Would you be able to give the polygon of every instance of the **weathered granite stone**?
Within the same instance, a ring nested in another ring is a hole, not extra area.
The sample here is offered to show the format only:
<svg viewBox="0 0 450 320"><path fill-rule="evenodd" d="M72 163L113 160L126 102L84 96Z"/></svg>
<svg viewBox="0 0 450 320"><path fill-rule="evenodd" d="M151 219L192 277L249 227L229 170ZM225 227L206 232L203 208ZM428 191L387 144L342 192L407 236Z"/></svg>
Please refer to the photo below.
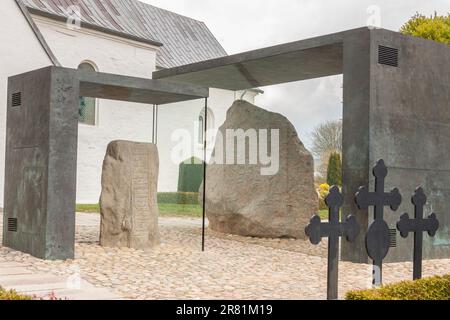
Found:
<svg viewBox="0 0 450 320"><path fill-rule="evenodd" d="M114 141L109 144L103 164L102 181L102 190L100 202L101 210L101 222L100 245L108 247L126 247L138 249L145 249L159 244L157 193L159 162L157 146L153 144L140 143L125 141Z"/></svg>
<svg viewBox="0 0 450 320"><path fill-rule="evenodd" d="M318 211L318 196L314 186L314 168L312 156L299 139L294 127L284 116L267 111L244 101L236 101L228 111L225 122L220 128L214 151L214 163L209 164L207 170L206 199L206 213L209 220L209 225L212 230L238 235L273 238L281 238L285 237L301 239L305 238L304 229L312 215ZM264 176L262 168L266 168L265 174L271 171L259 155L256 161L251 162L252 157L250 153L250 138L252 128L258 132L257 153L264 149L263 153L274 156L275 142L279 141L279 156L271 161L279 160L279 170ZM262 144L261 135L263 129L267 130L268 153ZM229 133L241 128L249 135L237 138ZM246 140L246 152L239 156L238 145ZM271 136L271 131L279 129L279 139ZM235 157L235 164L230 164L230 154ZM200 197L202 197L203 186L200 186ZM231 148L233 141L236 146ZM241 164L244 159L246 164Z"/></svg>

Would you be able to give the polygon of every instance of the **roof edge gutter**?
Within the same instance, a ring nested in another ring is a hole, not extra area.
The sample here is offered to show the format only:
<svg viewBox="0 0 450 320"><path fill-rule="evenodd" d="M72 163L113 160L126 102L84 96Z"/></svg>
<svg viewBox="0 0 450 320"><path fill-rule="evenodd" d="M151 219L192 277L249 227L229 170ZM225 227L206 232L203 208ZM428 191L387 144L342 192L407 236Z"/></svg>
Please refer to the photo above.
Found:
<svg viewBox="0 0 450 320"><path fill-rule="evenodd" d="M164 45L161 42L140 37L131 35L123 32L113 30L93 24L81 21L81 27L88 29L90 29L112 35L131 40L159 47L161 47ZM29 7L24 9L29 11L29 13L33 14L52 19L58 21L64 22L67 20L66 17L62 16L52 13L42 11L34 8ZM15 1L21 1L17 0Z"/></svg>
<svg viewBox="0 0 450 320"><path fill-rule="evenodd" d="M24 4L19 0L15 0L16 3L19 8L27 21L32 30L51 62L54 66L61 66L60 62L58 60L50 48L39 29L33 20Z"/></svg>

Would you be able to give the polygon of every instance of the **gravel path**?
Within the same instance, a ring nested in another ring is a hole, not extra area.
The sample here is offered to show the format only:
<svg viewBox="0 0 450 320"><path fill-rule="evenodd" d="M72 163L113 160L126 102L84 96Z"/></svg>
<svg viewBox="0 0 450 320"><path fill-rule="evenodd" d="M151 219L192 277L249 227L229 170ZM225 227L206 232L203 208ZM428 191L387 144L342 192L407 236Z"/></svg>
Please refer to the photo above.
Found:
<svg viewBox="0 0 450 320"><path fill-rule="evenodd" d="M160 227L162 243L159 247L144 251L129 249L102 248L98 245L99 229L99 216L94 214L77 214L77 231L76 260L60 262L43 261L6 248L0 248L0 262L22 262L35 273L49 273L61 276L73 276L74 272L78 274L85 280L97 286L109 289L124 298L132 299L326 299L326 241L316 247L305 241L293 240L266 240L223 235L207 231L206 253L200 252L201 230L201 221L193 219L160 218ZM347 290L367 288L371 286L371 265L340 262L340 292L341 298ZM393 282L409 279L412 271L411 263L385 264L384 271L384 282ZM424 261L424 276L450 273L450 259Z"/></svg>

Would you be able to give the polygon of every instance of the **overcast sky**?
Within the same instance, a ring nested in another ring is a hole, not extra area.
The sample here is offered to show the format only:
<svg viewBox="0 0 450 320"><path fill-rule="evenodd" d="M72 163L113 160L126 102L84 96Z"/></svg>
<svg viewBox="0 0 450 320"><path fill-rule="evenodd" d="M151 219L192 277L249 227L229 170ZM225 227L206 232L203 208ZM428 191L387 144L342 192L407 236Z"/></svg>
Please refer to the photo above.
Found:
<svg viewBox="0 0 450 320"><path fill-rule="evenodd" d="M450 13L450 0L280 0L140 0L150 4L182 14L205 22L229 54L240 52L350 29L376 23L380 27L396 31L413 15L417 12L429 15L436 11L440 14ZM342 118L342 76L337 76L264 88L265 94L256 101L259 106L282 113L288 117L295 125L303 142L310 148L311 142L309 136L312 129L322 122Z"/></svg>

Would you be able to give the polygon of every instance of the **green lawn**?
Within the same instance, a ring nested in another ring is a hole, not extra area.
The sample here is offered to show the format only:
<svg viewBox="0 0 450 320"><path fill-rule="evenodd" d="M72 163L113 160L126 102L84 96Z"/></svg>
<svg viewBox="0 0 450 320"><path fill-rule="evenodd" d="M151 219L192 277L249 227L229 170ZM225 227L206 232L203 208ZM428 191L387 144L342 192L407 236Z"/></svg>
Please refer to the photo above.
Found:
<svg viewBox="0 0 450 320"><path fill-rule="evenodd" d="M202 217L202 208L200 205L188 204L186 205L161 203L163 204L159 204L160 216L167 217ZM77 212L94 213L99 213L100 209L98 204L77 204L76 209ZM318 213L322 220L328 219L328 210L322 210Z"/></svg>
<svg viewBox="0 0 450 320"><path fill-rule="evenodd" d="M319 215L322 220L328 220L328 211L326 208L325 210L321 210L319 211ZM342 216L342 211L340 214L341 221L343 219ZM346 218L347 217L344 217L344 221Z"/></svg>
<svg viewBox="0 0 450 320"><path fill-rule="evenodd" d="M76 207L76 212L93 213L99 213L100 211L100 209L99 204L77 204Z"/></svg>
<svg viewBox="0 0 450 320"><path fill-rule="evenodd" d="M171 217L202 217L202 209L200 205L194 205L190 204L186 205L174 204L170 204L162 203L164 204L159 204L160 216ZM77 204L76 209L77 212L92 213L99 213L100 209L98 204Z"/></svg>
<svg viewBox="0 0 450 320"><path fill-rule="evenodd" d="M173 217L194 217L201 218L202 216L202 207L199 205L187 204L189 205L171 204L159 204L159 206L160 216Z"/></svg>

